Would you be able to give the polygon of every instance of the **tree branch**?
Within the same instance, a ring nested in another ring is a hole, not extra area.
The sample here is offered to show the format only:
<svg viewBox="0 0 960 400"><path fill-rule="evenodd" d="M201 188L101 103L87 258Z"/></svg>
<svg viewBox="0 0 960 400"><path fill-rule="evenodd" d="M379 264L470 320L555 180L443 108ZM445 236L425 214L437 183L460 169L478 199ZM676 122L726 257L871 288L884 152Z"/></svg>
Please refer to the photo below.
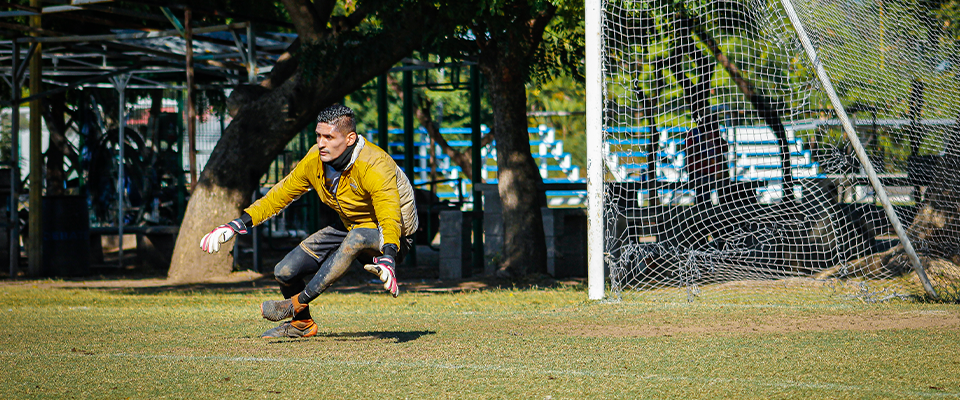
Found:
<svg viewBox="0 0 960 400"><path fill-rule="evenodd" d="M482 23L471 23L470 26L472 31L475 38L475 41L481 52L485 51L488 46L489 41L485 34L486 31L484 26L482 26Z"/></svg>
<svg viewBox="0 0 960 400"><path fill-rule="evenodd" d="M698 17L688 15L685 9L681 9L679 15L680 22L698 38L707 47L718 63L722 66L744 95L757 111L759 115L771 128L777 136L780 146L782 177L785 189L792 187L793 181L790 153L786 131L779 114L778 110L768 98L758 91L754 85L744 77L737 65L724 54L719 44L711 34L705 29L704 24ZM703 76L699 79L709 81L709 76ZM690 43L691 47L699 52L695 45Z"/></svg>
<svg viewBox="0 0 960 400"><path fill-rule="evenodd" d="M323 26L325 31L326 22L328 22L335 7L336 0L314 0L314 7L318 21L324 24Z"/></svg>
<svg viewBox="0 0 960 400"><path fill-rule="evenodd" d="M361 3L353 13L345 17L338 17L330 21L334 27L334 32L335 34L340 32L353 29L358 25L366 18L370 11L369 7L365 7Z"/></svg>
<svg viewBox="0 0 960 400"><path fill-rule="evenodd" d="M288 46L286 50L278 59L268 77L259 85L268 89L272 89L279 86L295 73L299 63L299 58L296 54L300 48L301 42L299 37Z"/></svg>
<svg viewBox="0 0 960 400"><path fill-rule="evenodd" d="M326 20L321 20L316 8L311 4L309 0L281 0L289 15L296 29L299 38L308 42L313 42L318 40L321 35L322 27L326 25Z"/></svg>
<svg viewBox="0 0 960 400"><path fill-rule="evenodd" d="M548 3L547 8L544 10L538 13L527 23L529 30L529 37L538 40L542 40L543 33L546 28L555 15L557 10L556 6Z"/></svg>

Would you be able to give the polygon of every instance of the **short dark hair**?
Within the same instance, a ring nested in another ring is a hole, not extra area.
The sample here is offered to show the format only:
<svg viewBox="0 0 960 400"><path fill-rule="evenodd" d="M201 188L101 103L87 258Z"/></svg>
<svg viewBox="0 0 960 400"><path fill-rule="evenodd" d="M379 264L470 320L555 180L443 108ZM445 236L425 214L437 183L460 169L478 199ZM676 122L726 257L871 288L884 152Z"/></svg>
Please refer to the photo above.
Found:
<svg viewBox="0 0 960 400"><path fill-rule="evenodd" d="M321 111L317 118L317 122L333 125L337 131L345 135L356 130L356 124L354 111L348 107L338 104L334 104Z"/></svg>

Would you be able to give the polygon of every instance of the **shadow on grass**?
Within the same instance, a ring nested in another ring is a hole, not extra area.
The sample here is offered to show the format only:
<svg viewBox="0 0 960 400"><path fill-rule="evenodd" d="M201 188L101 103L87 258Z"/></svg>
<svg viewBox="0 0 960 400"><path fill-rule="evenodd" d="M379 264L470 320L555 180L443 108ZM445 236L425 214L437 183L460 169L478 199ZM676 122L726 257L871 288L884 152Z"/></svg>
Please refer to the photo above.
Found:
<svg viewBox="0 0 960 400"><path fill-rule="evenodd" d="M266 291L278 291L279 285L272 275L250 273L234 273L224 281L190 283L170 282L163 276L101 276L94 278L62 278L46 281L32 281L42 287L96 290L108 292L116 292L133 295L151 295L161 293L193 293L202 292L225 293L242 293ZM529 277L513 279L478 277L459 280L413 279L399 281L401 293L452 293L504 289L570 288L576 290L584 290L587 282L582 278L572 278L560 280L536 274ZM375 280L370 280L369 274L360 270L349 273L331 286L327 292L338 293L385 293L381 284ZM19 281L0 281L0 287L4 284L17 284Z"/></svg>
<svg viewBox="0 0 960 400"><path fill-rule="evenodd" d="M391 340L395 343L404 343L419 339L424 336L436 334L436 331L365 331L361 332L325 333L320 333L315 337L320 338L330 338L337 341L356 341L379 340ZM290 344L300 342L313 340L310 338L301 338L303 339L285 340L284 339L268 342L271 344Z"/></svg>
<svg viewBox="0 0 960 400"><path fill-rule="evenodd" d="M273 279L260 279L237 282L174 283L170 283L160 279L126 279L122 280L109 280L89 281L85 283L75 282L55 282L46 286L67 289L94 290L98 291L111 292L133 295L152 295L160 293L194 293L201 292L224 293L244 293L268 290L277 290L279 286Z"/></svg>

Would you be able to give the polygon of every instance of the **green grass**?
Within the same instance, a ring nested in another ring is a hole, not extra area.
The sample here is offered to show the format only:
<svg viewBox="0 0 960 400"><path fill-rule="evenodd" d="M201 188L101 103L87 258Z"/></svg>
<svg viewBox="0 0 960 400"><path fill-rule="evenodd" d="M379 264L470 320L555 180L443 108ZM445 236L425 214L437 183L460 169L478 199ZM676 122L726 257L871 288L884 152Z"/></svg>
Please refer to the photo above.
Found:
<svg viewBox="0 0 960 400"><path fill-rule="evenodd" d="M733 304L605 303L586 301L584 292L569 289L495 290L459 293L404 293L397 300L380 293L326 293L311 306L322 332L318 337L296 340L264 340L256 336L275 325L258 317L257 303L280 296L276 289L234 290L174 290L152 291L53 288L48 285L0 285L0 398L537 398L960 398L960 305L904 303L865 304L852 301L813 305L767 306L760 303Z"/></svg>

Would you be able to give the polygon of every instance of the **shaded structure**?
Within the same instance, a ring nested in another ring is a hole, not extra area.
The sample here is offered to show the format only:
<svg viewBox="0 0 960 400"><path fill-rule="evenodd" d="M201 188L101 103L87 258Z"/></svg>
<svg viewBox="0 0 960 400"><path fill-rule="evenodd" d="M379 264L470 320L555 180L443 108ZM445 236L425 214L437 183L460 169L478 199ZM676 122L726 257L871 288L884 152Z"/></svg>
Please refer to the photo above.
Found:
<svg viewBox="0 0 960 400"><path fill-rule="evenodd" d="M19 105L86 88L115 88L119 98L117 153L117 220L115 224L120 243L119 247L122 263L123 214L125 180L123 166L125 142L124 129L127 119L124 95L127 89L162 89L186 91L187 109L193 109L194 90L231 87L243 83L256 83L258 74L268 73L276 60L295 39L296 35L277 33L255 34L251 22L210 24L243 17L233 13L208 9L192 10L187 6L135 1L133 5L100 0L75 0L69 5L30 7L6 3L15 10L0 12L0 18L30 16L35 20L49 14L56 18L80 21L72 31L43 29L37 21L30 26L0 21L0 29L14 32L12 39L0 42L0 73L11 88L11 99L5 104L12 106L11 134L9 218L4 224L9 230L9 266L11 276L15 276L19 261L19 225L17 213L21 183L20 118ZM38 275L41 264L40 239L42 235L40 203L43 187L40 171L42 158L39 153L41 136L40 113L35 110L30 113L31 126L30 143L30 181L30 220L31 238L29 247L30 275ZM188 130L187 135L191 162L188 170L193 177L198 173L195 160L195 130ZM78 134L84 131L78 118L72 118L53 135L63 136L73 123ZM43 83L43 90L38 83L32 87L29 96L21 98L23 80L29 77ZM289 26L284 22L250 18L274 26ZM191 20L191 14L200 14L205 21L201 25ZM187 127L197 115L187 112ZM177 153L181 152L185 146L177 145ZM160 13L144 12L145 7ZM75 161L70 168L79 168Z"/></svg>
<svg viewBox="0 0 960 400"><path fill-rule="evenodd" d="M256 85L268 77L280 56L298 43L297 34L265 31L261 28L293 28L288 22L240 13L145 0L117 2L106 0L74 0L68 5L33 7L5 4L11 11L0 11L0 32L14 32L13 39L0 41L0 72L11 88L12 121L13 141L10 162L10 192L8 208L17 211L22 179L19 136L19 104L91 88L116 89L120 106L112 106L119 124L109 152L116 161L115 198L110 197L117 215L112 224L93 228L98 231L118 235L121 267L123 260L123 232L141 232L143 227L126 226L124 197L130 197L128 165L130 133L125 127L131 117L125 98L128 90L164 90L178 92L176 102L186 133L176 139L175 153L180 201L195 184L204 160L197 160L196 121L201 110L194 103L194 91L233 88L240 85ZM470 88L471 100L474 175L479 177L480 141L479 109L481 88L475 68L471 68L471 78L458 89ZM414 167L414 122L412 102L404 100L404 156L396 157L412 179ZM75 28L30 26L2 21L23 16L46 17L79 21ZM444 66L405 58L401 65L389 71L403 73L405 94L414 88L413 72ZM15 276L19 261L18 216L13 212L4 224L10 231L10 275ZM378 81L378 105L381 111L381 144L387 140L387 103L386 80L384 75ZM20 99L24 77L41 77L45 88L32 90L29 96ZM40 246L28 246L31 275L39 274ZM66 120L60 134L69 129L86 134L81 124L91 122L78 117ZM29 142L39 144L42 138L39 113L30 116L36 126ZM30 190L30 200L39 202L45 184L38 179L30 179L36 189ZM474 237L483 237L479 202L475 207ZM32 233L40 233L40 212L30 214ZM81 167L83 157L79 153L67 168L75 170ZM35 54L37 73L26 73L29 61ZM39 171L42 156L29 157L29 163ZM105 104L82 103L79 107L94 109ZM168 107L160 100L153 100L157 109ZM482 249L482 239L477 239L473 248ZM458 69L471 63L457 62ZM31 212L41 209L31 204ZM473 263L483 262L477 255ZM186 169L181 163L189 159Z"/></svg>

